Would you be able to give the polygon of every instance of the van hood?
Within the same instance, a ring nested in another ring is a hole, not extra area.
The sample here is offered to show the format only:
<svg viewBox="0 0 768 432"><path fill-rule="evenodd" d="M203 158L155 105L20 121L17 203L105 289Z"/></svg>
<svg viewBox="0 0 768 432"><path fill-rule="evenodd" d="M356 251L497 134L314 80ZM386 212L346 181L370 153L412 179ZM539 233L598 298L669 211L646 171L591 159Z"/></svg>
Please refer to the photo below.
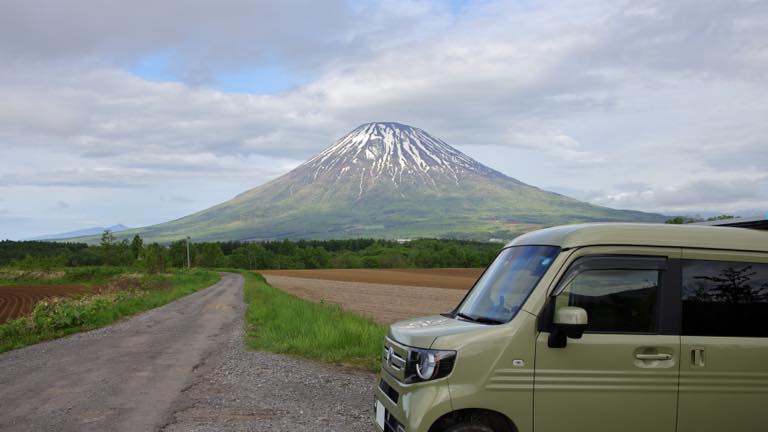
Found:
<svg viewBox="0 0 768 432"><path fill-rule="evenodd" d="M485 325L451 318L440 315L433 315L431 316L423 317L397 322L391 325L389 329L389 337L400 344L420 348L430 348L434 342L438 337L458 334L482 329L488 327Z"/></svg>

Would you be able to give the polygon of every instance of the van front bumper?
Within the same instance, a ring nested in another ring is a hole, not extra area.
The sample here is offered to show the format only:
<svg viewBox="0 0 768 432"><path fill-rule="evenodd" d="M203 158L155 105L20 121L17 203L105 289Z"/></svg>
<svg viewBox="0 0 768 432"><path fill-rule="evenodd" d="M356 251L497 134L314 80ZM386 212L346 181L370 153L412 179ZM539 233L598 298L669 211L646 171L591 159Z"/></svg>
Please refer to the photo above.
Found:
<svg viewBox="0 0 768 432"><path fill-rule="evenodd" d="M399 382L386 371L382 370L375 390L374 413L374 421L376 414L376 401L380 402L386 410L385 419L385 428L383 429L376 424L373 429L378 432L427 432L432 425L436 421L443 415L451 411L451 403L448 383L445 378L427 382L412 384L403 384Z"/></svg>

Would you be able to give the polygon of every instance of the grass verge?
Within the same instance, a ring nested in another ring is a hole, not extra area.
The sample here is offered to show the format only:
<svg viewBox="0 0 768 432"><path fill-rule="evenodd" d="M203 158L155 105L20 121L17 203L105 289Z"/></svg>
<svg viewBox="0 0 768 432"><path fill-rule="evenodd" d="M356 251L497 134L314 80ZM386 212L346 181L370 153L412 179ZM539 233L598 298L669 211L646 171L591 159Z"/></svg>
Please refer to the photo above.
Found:
<svg viewBox="0 0 768 432"><path fill-rule="evenodd" d="M179 270L169 274L153 275L131 273L131 277L136 279L130 288L102 292L77 298L56 298L44 300L37 303L31 315L19 318L0 325L0 353L29 345L79 332L106 326L124 317L160 306L214 284L219 278L218 274L212 271L200 270L185 271ZM96 283L103 283L109 280L107 273L119 279L122 273L114 270L95 270L94 277ZM79 282L85 282L83 274L78 273L73 277ZM88 283L95 283L92 278Z"/></svg>
<svg viewBox="0 0 768 432"><path fill-rule="evenodd" d="M9 267L0 267L0 284L5 285L42 284L50 285L69 284L80 284L88 286L101 285L108 283L118 276L128 274L137 274L137 269L129 267L85 266L83 267L73 267L60 269L38 270L17 269Z"/></svg>
<svg viewBox="0 0 768 432"><path fill-rule="evenodd" d="M383 337L387 334L385 327L359 315L344 311L337 305L319 304L308 302L283 292L269 285L259 273L242 272L245 278L245 301L247 305L246 319L248 324L247 335L247 346L252 349L294 355L327 362L364 368L373 371L378 370Z"/></svg>

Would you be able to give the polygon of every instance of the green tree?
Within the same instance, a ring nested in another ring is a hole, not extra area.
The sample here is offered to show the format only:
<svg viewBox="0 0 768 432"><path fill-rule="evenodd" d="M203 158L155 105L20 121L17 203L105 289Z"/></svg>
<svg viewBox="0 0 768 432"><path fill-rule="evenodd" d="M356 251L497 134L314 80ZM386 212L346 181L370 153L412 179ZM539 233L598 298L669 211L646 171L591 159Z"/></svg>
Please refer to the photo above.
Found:
<svg viewBox="0 0 768 432"><path fill-rule="evenodd" d="M27 255L24 259L14 262L15 267L25 270L36 270L49 271L53 269L65 266L68 258L64 255L61 255L53 257L49 256L35 256Z"/></svg>
<svg viewBox="0 0 768 432"><path fill-rule="evenodd" d="M179 268L184 268L187 264L187 245L186 240L178 240L170 244L169 253L169 261L171 266ZM194 247L190 251L194 263Z"/></svg>
<svg viewBox="0 0 768 432"><path fill-rule="evenodd" d="M113 244L113 264L121 266L129 266L134 264L135 260L131 249L131 245L126 238L121 241Z"/></svg>
<svg viewBox="0 0 768 432"><path fill-rule="evenodd" d="M99 247L89 247L77 251L70 256L66 265L75 267L80 266L99 266L104 265L104 258Z"/></svg>
<svg viewBox="0 0 768 432"><path fill-rule="evenodd" d="M114 261L114 245L115 239L113 233L108 229L103 232L101 239L100 243L105 265L113 265Z"/></svg>
<svg viewBox="0 0 768 432"><path fill-rule="evenodd" d="M299 248L296 254L298 259L304 266L304 268L314 269L327 267L330 260L328 252L323 247L310 247Z"/></svg>
<svg viewBox="0 0 768 432"><path fill-rule="evenodd" d="M144 249L144 253L142 262L148 273L162 273L166 271L168 266L169 258L168 250L164 247L156 243L152 243Z"/></svg>
<svg viewBox="0 0 768 432"><path fill-rule="evenodd" d="M716 221L725 220L736 219L737 217L733 215L722 214L717 216L707 218L707 221Z"/></svg>
<svg viewBox="0 0 768 432"><path fill-rule="evenodd" d="M141 237L137 234L133 237L131 244L131 249L133 256L133 258L137 260L141 257L141 253L143 248L143 241Z"/></svg>
<svg viewBox="0 0 768 432"><path fill-rule="evenodd" d="M687 224L701 221L701 219L688 217L686 216L675 216L665 221L666 224Z"/></svg>
<svg viewBox="0 0 768 432"><path fill-rule="evenodd" d="M223 267L227 265L227 259L223 252L220 244L216 243L202 243L195 245L196 253L195 261L196 265L203 267Z"/></svg>
<svg viewBox="0 0 768 432"><path fill-rule="evenodd" d="M330 263L330 267L335 268L360 268L363 266L362 259L359 255L350 251L346 251L342 253L337 255L331 259Z"/></svg>
<svg viewBox="0 0 768 432"><path fill-rule="evenodd" d="M13 262L23 260L26 256L58 258L62 256L66 257L68 262L71 257L84 250L94 249L83 243L67 243L36 241L22 241L0 240L0 265L6 265Z"/></svg>
<svg viewBox="0 0 768 432"><path fill-rule="evenodd" d="M250 243L248 247L249 247L249 251L253 254L255 269L267 269L274 268L275 254L265 248L261 245L256 243Z"/></svg>
<svg viewBox="0 0 768 432"><path fill-rule="evenodd" d="M379 267L384 268L401 268L408 267L408 264L404 255L400 253L392 252L388 252L378 257L378 263Z"/></svg>
<svg viewBox="0 0 768 432"><path fill-rule="evenodd" d="M266 269L273 268L274 262L274 255L259 244L255 243L248 243L233 250L229 258L229 265L234 267L253 270L258 269Z"/></svg>

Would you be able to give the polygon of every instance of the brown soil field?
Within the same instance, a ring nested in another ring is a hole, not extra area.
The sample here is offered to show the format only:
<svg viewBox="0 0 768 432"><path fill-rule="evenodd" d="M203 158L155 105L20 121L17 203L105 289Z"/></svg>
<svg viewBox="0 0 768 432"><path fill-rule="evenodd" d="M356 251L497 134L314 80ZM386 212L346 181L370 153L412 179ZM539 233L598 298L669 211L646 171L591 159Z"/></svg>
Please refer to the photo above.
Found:
<svg viewBox="0 0 768 432"><path fill-rule="evenodd" d="M466 290L471 288L484 269L480 268L436 268L434 269L329 269L307 270L264 270L258 272L264 275L338 281L426 287L446 288Z"/></svg>
<svg viewBox="0 0 768 432"><path fill-rule="evenodd" d="M343 309L362 314L382 324L387 324L412 317L449 312L456 307L483 269L434 269L374 270L370 269L340 270L324 270L265 271L261 272L272 286L309 301L339 304Z"/></svg>
<svg viewBox="0 0 768 432"><path fill-rule="evenodd" d="M88 291L92 289L81 285L15 285L13 286L0 286L0 324L17 317L25 315L31 312L37 302L43 299L53 297L74 296Z"/></svg>

